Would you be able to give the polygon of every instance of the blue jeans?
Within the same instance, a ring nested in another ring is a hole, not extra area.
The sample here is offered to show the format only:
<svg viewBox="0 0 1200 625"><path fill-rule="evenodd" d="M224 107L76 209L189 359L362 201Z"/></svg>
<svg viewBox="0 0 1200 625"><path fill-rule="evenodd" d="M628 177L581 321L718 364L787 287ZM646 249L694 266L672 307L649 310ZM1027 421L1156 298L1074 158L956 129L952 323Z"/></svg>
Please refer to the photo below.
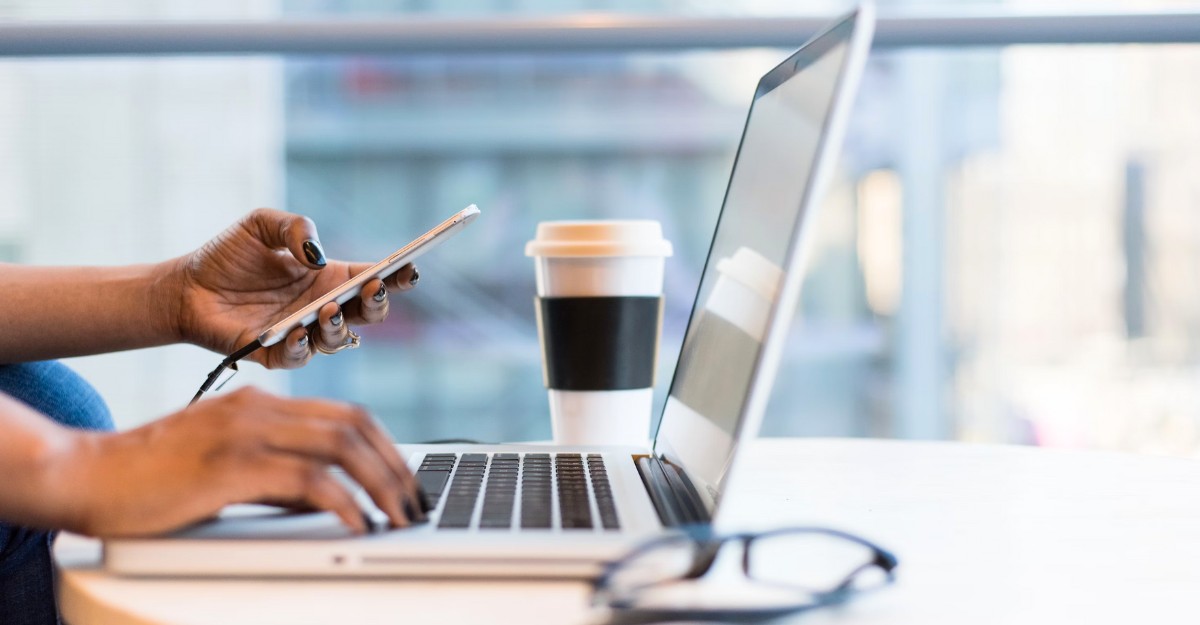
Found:
<svg viewBox="0 0 1200 625"><path fill-rule="evenodd" d="M0 625L56 625L60 622L54 592L54 574L51 548L55 533L0 522ZM57 362L36 362L11 365L0 365L0 392L19 400L60 423L71 427L98 430L112 430L113 424L107 405L91 386L67 367Z"/></svg>

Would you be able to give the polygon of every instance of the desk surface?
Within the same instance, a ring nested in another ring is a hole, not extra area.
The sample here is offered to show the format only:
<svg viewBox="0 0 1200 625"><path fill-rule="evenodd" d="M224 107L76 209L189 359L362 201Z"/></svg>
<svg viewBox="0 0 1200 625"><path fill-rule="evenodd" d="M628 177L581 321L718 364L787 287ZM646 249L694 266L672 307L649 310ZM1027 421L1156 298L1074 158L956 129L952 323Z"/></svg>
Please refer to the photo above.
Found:
<svg viewBox="0 0 1200 625"><path fill-rule="evenodd" d="M727 527L820 523L861 533L895 552L901 560L897 585L834 612L812 613L798 620L802 623L1021 623L1195 622L1200 606L1200 461L1106 453L941 443L858 440L770 439L753 443L729 492ZM476 623L587 623L585 584L567 582L343 581L258 581L132 580L110 577L98 569L99 548L95 542L66 536L56 549L62 572L60 592L65 616L72 625L147 624L276 624L409 622Z"/></svg>

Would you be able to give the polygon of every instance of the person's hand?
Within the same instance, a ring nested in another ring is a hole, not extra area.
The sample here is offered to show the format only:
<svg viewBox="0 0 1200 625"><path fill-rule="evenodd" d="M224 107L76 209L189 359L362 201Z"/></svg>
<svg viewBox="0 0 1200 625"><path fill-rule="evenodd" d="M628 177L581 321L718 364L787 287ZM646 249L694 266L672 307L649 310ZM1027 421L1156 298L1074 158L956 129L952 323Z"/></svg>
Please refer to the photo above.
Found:
<svg viewBox="0 0 1200 625"><path fill-rule="evenodd" d="M60 476L76 514L65 527L91 536L113 537L163 533L213 516L226 504L256 502L332 511L357 534L368 530L360 509L344 486L327 469L337 465L362 486L395 527L403 527L422 516L416 482L388 435L371 416L357 406L326 401L283 399L248 387L203 401L187 409L134 430L117 434L94 434L64 461L70 469Z"/></svg>
<svg viewBox="0 0 1200 625"><path fill-rule="evenodd" d="M272 209L257 209L196 251L170 264L179 295L179 308L174 314L181 339L226 355L254 340L263 330L370 267L372 263L350 263L326 259L313 222L306 217ZM332 301L320 309L317 329L296 328L281 342L248 357L269 368L296 368L304 365L314 353L317 343L331 351L347 343L349 324L382 322L388 315L388 294L413 288L420 274L410 263L383 281L375 278L364 285L359 296L340 307Z"/></svg>

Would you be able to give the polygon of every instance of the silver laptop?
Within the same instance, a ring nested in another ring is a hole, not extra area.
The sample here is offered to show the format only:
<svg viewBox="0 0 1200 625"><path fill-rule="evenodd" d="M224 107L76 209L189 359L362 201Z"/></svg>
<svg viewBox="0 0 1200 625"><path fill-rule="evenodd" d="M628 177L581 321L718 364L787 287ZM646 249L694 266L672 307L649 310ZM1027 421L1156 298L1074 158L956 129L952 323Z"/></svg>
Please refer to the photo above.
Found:
<svg viewBox="0 0 1200 625"><path fill-rule="evenodd" d="M104 560L109 571L133 575L262 576L590 576L638 542L686 524L711 523L717 513L740 445L757 434L795 307L811 223L836 159L873 32L873 14L867 5L834 23L761 78L749 113L662 417L652 448L535 446L531 445L464 446L406 445L402 449L430 499L427 524L352 538L330 513L295 514L268 507L235 506L216 519L164 537L107 541Z"/></svg>

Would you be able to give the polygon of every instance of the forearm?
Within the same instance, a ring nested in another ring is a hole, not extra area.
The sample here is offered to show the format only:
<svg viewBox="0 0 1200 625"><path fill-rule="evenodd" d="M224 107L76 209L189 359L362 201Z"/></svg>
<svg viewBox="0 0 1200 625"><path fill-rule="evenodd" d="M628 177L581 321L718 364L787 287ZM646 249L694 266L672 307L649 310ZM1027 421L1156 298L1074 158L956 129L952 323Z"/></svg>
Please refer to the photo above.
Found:
<svg viewBox="0 0 1200 625"><path fill-rule="evenodd" d="M83 487L70 467L74 457L94 439L104 435L65 428L14 399L0 393L0 477L0 520L38 528L81 530L85 516L82 502L69 491Z"/></svg>
<svg viewBox="0 0 1200 625"><path fill-rule="evenodd" d="M178 341L178 315L179 297L173 271L177 260L161 264L120 267L32 267L0 263L0 363L23 362L101 353L156 346Z"/></svg>

